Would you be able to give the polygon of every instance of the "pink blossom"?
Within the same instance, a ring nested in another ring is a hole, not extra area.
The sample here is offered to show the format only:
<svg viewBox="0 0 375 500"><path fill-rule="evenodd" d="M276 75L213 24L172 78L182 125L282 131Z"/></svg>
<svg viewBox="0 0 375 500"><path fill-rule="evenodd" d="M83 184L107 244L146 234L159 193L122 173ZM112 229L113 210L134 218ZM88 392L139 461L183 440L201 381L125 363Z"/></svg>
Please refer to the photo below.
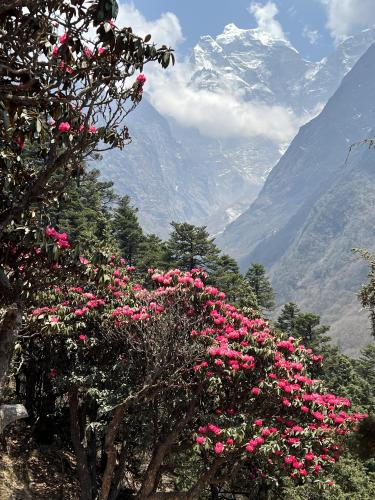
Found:
<svg viewBox="0 0 375 500"><path fill-rule="evenodd" d="M80 341L85 341L87 338L87 336L85 335L80 335L79 338Z"/></svg>
<svg viewBox="0 0 375 500"><path fill-rule="evenodd" d="M101 55L105 53L106 51L106 49L102 47L101 46L98 50L99 55Z"/></svg>
<svg viewBox="0 0 375 500"><path fill-rule="evenodd" d="M61 133L69 132L71 128L70 124L67 122L61 122L58 128Z"/></svg>
<svg viewBox="0 0 375 500"><path fill-rule="evenodd" d="M52 51L52 56L57 56L59 51L59 46L55 46Z"/></svg>
<svg viewBox="0 0 375 500"><path fill-rule="evenodd" d="M59 37L60 43L63 44L69 39L69 34L67 33L65 33Z"/></svg>
<svg viewBox="0 0 375 500"><path fill-rule="evenodd" d="M53 317L49 317L51 318L49 319L52 324L54 324L59 323L60 319L60 318L56 316L51 316Z"/></svg>
<svg viewBox="0 0 375 500"><path fill-rule="evenodd" d="M93 124L91 127L90 125L89 131L90 133L95 134L97 133L97 129Z"/></svg>
<svg viewBox="0 0 375 500"><path fill-rule="evenodd" d="M221 431L220 427L217 426L213 424L209 424L208 427L209 430L216 435L220 435L222 431Z"/></svg>
<svg viewBox="0 0 375 500"><path fill-rule="evenodd" d="M261 393L261 389L257 387L255 387L251 389L251 393L255 396L257 396Z"/></svg>
<svg viewBox="0 0 375 500"><path fill-rule="evenodd" d="M221 454L224 450L224 444L221 442L217 442L215 445L215 446L214 450L216 454Z"/></svg>
<svg viewBox="0 0 375 500"><path fill-rule="evenodd" d="M138 80L136 81L143 85L146 81L147 80L145 75L144 74L140 74L141 75L138 75L136 80Z"/></svg>
<svg viewBox="0 0 375 500"><path fill-rule="evenodd" d="M93 51L90 48L86 47L85 46L84 53L86 57L91 57L93 55Z"/></svg>
<svg viewBox="0 0 375 500"><path fill-rule="evenodd" d="M196 438L196 442L199 444L204 444L206 439L204 436L199 436Z"/></svg>

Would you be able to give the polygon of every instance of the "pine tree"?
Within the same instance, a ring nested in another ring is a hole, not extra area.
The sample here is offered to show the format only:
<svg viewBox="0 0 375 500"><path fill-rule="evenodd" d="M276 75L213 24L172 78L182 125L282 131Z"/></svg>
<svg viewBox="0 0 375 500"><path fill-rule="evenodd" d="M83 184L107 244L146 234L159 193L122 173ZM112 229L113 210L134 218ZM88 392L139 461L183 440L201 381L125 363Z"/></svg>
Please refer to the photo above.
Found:
<svg viewBox="0 0 375 500"><path fill-rule="evenodd" d="M194 268L200 268L208 270L214 269L216 260L220 252L214 242L214 238L211 238L205 226L200 227L185 223L172 222L171 225L173 229L167 244L170 261L176 266L184 270L190 270Z"/></svg>
<svg viewBox="0 0 375 500"><path fill-rule="evenodd" d="M64 231L68 233L71 242L80 244L82 248L91 247L101 242L105 242L113 247L115 246L111 233L110 216L111 218L111 208L116 196L112 188L113 183L98 180L100 174L98 170L84 171L79 177L70 180L65 193L57 207L48 208L47 216L52 226L56 226L60 231Z"/></svg>
<svg viewBox="0 0 375 500"><path fill-rule="evenodd" d="M287 333L292 334L294 331L296 318L300 312L299 307L294 302L289 302L283 306L281 313L277 320L276 325L278 328Z"/></svg>
<svg viewBox="0 0 375 500"><path fill-rule="evenodd" d="M267 276L265 267L261 264L253 263L248 270L245 275L245 279L249 284L252 288L256 296L258 303L260 307L266 310L272 310L275 306L275 294L271 284L270 280Z"/></svg>
<svg viewBox="0 0 375 500"><path fill-rule="evenodd" d="M150 268L157 269L161 269L165 270L171 267L168 259L167 244L161 238L154 234L144 236L139 245L137 265L140 271L146 271Z"/></svg>
<svg viewBox="0 0 375 500"><path fill-rule="evenodd" d="M308 313L301 312L297 304L290 302L285 304L275 324L276 327L294 337L300 337L305 345L322 353L325 345L330 339L326 334L330 327L320 324L320 316L316 314L308 312Z"/></svg>
<svg viewBox="0 0 375 500"><path fill-rule="evenodd" d="M113 230L122 254L124 258L128 261L129 265L135 265L137 259L140 245L144 238L143 231L138 221L137 213L138 209L132 206L130 200L129 196L125 196L120 199L118 204L114 211L112 223Z"/></svg>

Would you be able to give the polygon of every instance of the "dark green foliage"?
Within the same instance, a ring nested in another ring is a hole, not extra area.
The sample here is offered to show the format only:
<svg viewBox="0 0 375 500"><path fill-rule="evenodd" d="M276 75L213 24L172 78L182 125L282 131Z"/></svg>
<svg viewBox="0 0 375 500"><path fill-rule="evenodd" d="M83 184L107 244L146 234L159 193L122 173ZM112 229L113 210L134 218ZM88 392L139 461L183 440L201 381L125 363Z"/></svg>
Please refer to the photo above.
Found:
<svg viewBox="0 0 375 500"><path fill-rule="evenodd" d="M272 310L275 306L275 294L270 281L266 274L266 270L264 266L260 264L253 263L249 268L245 275L245 279L249 284L252 288L254 292L260 307L266 310Z"/></svg>
<svg viewBox="0 0 375 500"><path fill-rule="evenodd" d="M130 265L134 265L136 263L139 251L140 244L144 238L143 231L138 221L137 214L138 209L132 206L130 200L129 196L123 196L114 211L112 225L114 233L123 257L127 260Z"/></svg>
<svg viewBox="0 0 375 500"><path fill-rule="evenodd" d="M331 340L325 335L329 329L329 327L320 324L320 316L313 313L303 313L295 303L291 302L284 306L276 322L275 326L293 336L302 338L304 344L317 350L321 350L323 344Z"/></svg>
<svg viewBox="0 0 375 500"><path fill-rule="evenodd" d="M281 495L276 498L287 500L373 500L375 493L375 475L373 469L369 468L360 460L350 455L341 457L339 464L333 466L331 477L336 486L323 489L319 488L317 484L306 484L302 486L291 485L283 488Z"/></svg>
<svg viewBox="0 0 375 500"><path fill-rule="evenodd" d="M70 239L74 244L79 243L82 248L91 247L105 241L108 243L111 241L111 230L110 226L111 208L112 204L116 198L111 182L104 182L99 180L100 171L94 170L92 171L86 171L78 178L74 179L68 184L65 194L59 202L57 207L49 210L48 215L52 226L68 233Z"/></svg>
<svg viewBox="0 0 375 500"><path fill-rule="evenodd" d="M279 328L283 331L290 334L294 331L295 327L295 322L296 318L300 312L299 307L294 302L290 302L284 305L280 315L277 320L276 325Z"/></svg>
<svg viewBox="0 0 375 500"><path fill-rule="evenodd" d="M168 262L167 251L167 243L165 242L155 234L151 234L143 237L139 244L138 253L138 257L137 266L141 271L145 271L150 268L164 269L170 267Z"/></svg>
<svg viewBox="0 0 375 500"><path fill-rule="evenodd" d="M201 268L207 270L215 269L216 260L220 252L214 242L214 238L211 238L205 226L200 227L185 223L172 222L171 225L173 229L171 233L170 238L167 244L168 248L169 257L175 266L183 270L190 270L194 268Z"/></svg>

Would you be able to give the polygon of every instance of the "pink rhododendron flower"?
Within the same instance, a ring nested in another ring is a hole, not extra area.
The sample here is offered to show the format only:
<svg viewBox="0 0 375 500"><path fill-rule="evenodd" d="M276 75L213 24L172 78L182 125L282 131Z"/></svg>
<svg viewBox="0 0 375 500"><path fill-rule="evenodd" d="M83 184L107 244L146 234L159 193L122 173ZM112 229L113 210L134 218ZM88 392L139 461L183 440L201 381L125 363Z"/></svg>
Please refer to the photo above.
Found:
<svg viewBox="0 0 375 500"><path fill-rule="evenodd" d="M52 56L57 56L59 51L59 46L55 46L52 51Z"/></svg>
<svg viewBox="0 0 375 500"><path fill-rule="evenodd" d="M85 341L87 338L87 336L85 335L80 335L79 338L80 341Z"/></svg>
<svg viewBox="0 0 375 500"><path fill-rule="evenodd" d="M145 75L143 74L139 74L141 75L138 75L136 80L143 85L146 81L147 79Z"/></svg>
<svg viewBox="0 0 375 500"><path fill-rule="evenodd" d="M59 37L60 43L63 44L69 39L69 34L67 33L65 33Z"/></svg>
<svg viewBox="0 0 375 500"><path fill-rule="evenodd" d="M67 122L61 122L58 128L61 133L69 132L71 128L70 124Z"/></svg>
<svg viewBox="0 0 375 500"><path fill-rule="evenodd" d="M52 316L54 317L50 317L50 322L53 324L59 323L60 322L60 318L56 316Z"/></svg>
<svg viewBox="0 0 375 500"><path fill-rule="evenodd" d="M96 127L92 125L89 129L89 132L93 134L96 134L97 133L97 129Z"/></svg>
<svg viewBox="0 0 375 500"><path fill-rule="evenodd" d="M196 438L196 442L199 444L204 444L206 439L204 436L199 436Z"/></svg>
<svg viewBox="0 0 375 500"><path fill-rule="evenodd" d="M93 55L93 51L88 47L85 47L84 52L85 56L87 57L91 57Z"/></svg>
<svg viewBox="0 0 375 500"><path fill-rule="evenodd" d="M215 445L215 446L214 450L216 454L220 454L223 453L224 449L224 444L221 442L217 442Z"/></svg>
<svg viewBox="0 0 375 500"><path fill-rule="evenodd" d="M105 53L106 51L106 49L102 47L101 46L98 50L99 55L101 55Z"/></svg>

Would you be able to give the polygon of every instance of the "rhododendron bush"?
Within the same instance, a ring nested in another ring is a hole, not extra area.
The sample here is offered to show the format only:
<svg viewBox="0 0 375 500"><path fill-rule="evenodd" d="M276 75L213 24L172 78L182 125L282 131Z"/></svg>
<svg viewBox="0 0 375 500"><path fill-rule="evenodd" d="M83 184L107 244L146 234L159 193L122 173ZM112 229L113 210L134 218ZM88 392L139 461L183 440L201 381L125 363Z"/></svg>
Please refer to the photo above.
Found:
<svg viewBox="0 0 375 500"><path fill-rule="evenodd" d="M7 0L0 3L0 266L0 320L5 312L5 324L0 323L0 331L6 330L0 337L14 338L21 322L22 310L20 295L23 285L17 278L18 272L7 246L20 243L25 236L39 224L47 206L57 203L62 196L69 180L80 177L84 168L84 160L108 149L124 146L130 142L130 135L125 121L127 116L141 101L146 78L142 72L145 64L153 61L165 68L174 62L173 51L165 46L159 48L150 42L151 36L147 34L144 39L136 35L129 26L120 26L115 22L119 7L115 0ZM10 349L0 348L0 386L7 368Z"/></svg>
<svg viewBox="0 0 375 500"><path fill-rule="evenodd" d="M312 480L324 486L331 484L323 472L340 457L342 440L364 416L352 411L348 400L326 392L322 383L309 377L310 369L322 362L322 358L303 346L299 340L272 332L267 322L257 316L249 317L225 301L225 294L205 284L206 274L197 268L185 273L177 269L164 273L150 269L146 276L139 275L136 269L115 256L96 258L74 257L66 236L48 227L46 233L51 245L63 248L63 254L50 277L30 308L24 338L19 347L25 377L31 374L55 396L53 412L61 412L64 405L69 405L71 436L79 462L80 481L87 498L95 498L95 486L92 477L97 454L89 451L93 443L103 443L98 453L105 457L105 468L99 474L101 481L100 498L104 499L119 488L120 481L125 477L132 479L139 498L162 498L170 475L183 475L187 463L196 470L183 491L176 491L174 498L200 498L207 485L224 483L237 474L245 474L254 482L266 479L278 481L285 475L299 482ZM39 256L39 261L44 259L44 249Z"/></svg>

